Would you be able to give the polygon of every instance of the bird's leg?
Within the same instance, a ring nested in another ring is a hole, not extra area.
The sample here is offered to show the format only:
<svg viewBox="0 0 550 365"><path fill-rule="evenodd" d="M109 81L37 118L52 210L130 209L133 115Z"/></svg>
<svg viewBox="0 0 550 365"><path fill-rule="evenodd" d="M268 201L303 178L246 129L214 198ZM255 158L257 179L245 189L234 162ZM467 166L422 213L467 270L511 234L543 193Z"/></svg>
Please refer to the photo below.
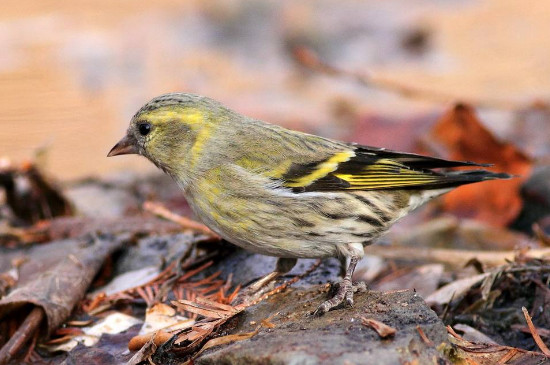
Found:
<svg viewBox="0 0 550 365"><path fill-rule="evenodd" d="M279 258L277 261L275 270L255 282L242 291L237 297L234 302L239 303L244 299L249 296L260 291L264 287L271 282L276 279L280 276L285 274L291 270L295 266L297 262L297 258Z"/></svg>
<svg viewBox="0 0 550 365"><path fill-rule="evenodd" d="M354 290L352 280L352 276L360 256L351 256L349 265L347 269L344 277L341 284L340 284L336 293L332 298L322 303L317 309L314 313L314 315L321 315L327 312L331 309L339 305L344 302L350 306L353 306L353 294Z"/></svg>

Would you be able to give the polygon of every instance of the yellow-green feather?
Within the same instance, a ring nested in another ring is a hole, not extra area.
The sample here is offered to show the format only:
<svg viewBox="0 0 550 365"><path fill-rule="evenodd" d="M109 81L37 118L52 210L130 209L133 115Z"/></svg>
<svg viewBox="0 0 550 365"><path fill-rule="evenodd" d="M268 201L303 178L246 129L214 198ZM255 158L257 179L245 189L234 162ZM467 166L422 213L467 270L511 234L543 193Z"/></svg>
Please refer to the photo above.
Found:
<svg viewBox="0 0 550 365"><path fill-rule="evenodd" d="M300 177L294 181L284 184L288 187L305 187L335 171L340 163L348 161L356 154L352 151L342 151L344 152L339 152L325 161L319 163L315 169L310 173Z"/></svg>

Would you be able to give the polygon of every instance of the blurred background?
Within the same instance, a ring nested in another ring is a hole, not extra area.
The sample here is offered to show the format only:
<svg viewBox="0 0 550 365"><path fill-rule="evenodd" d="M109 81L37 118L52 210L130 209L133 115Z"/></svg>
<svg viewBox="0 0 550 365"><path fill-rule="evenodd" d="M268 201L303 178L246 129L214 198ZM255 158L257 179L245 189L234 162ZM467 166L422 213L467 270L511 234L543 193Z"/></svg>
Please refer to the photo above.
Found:
<svg viewBox="0 0 550 365"><path fill-rule="evenodd" d="M302 1L184 1L88 0L72 1L50 0L2 0L0 18L0 156L18 162L38 157L46 170L60 180L70 180L125 169L148 172L155 169L150 163L134 156L106 159L106 153L124 133L130 118L140 106L154 96L167 92L184 91L207 95L244 114L297 129L365 144L412 150L423 132L457 101L471 101L486 126L500 139L511 141L534 157L548 156L550 121L545 103L550 93L550 4L545 0L532 0L527 4L511 0L468 0ZM407 97L381 87L368 87L357 80L357 76L376 78L430 93L430 97ZM347 74L341 75L309 67L304 49Z"/></svg>

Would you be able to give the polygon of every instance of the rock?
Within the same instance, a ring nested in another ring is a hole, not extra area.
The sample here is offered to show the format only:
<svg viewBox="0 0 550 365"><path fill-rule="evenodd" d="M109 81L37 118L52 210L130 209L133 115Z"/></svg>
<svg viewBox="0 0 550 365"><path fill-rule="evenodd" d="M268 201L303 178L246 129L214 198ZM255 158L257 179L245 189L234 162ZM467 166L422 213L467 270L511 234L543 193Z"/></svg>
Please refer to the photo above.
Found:
<svg viewBox="0 0 550 365"><path fill-rule="evenodd" d="M115 274L119 275L126 272L154 266L161 268L164 264L182 256L186 251L190 249L191 245L206 237L204 236L197 236L184 233L179 234L165 235L154 235L140 239L135 246L130 247L121 254L117 261Z"/></svg>
<svg viewBox="0 0 550 365"><path fill-rule="evenodd" d="M196 365L225 364L373 364L383 365L409 363L428 364L442 364L449 363L444 356L435 349L443 342L447 343L447 333L444 325L420 297L412 291L374 292L359 293L355 295L355 304L353 308L333 310L320 317L314 317L309 314L327 297L327 285L306 289L292 289L272 297L248 309L227 325L233 327L225 332L233 334L251 332L264 320L269 319L275 328L261 328L258 334L249 339L206 350L202 355L195 360ZM362 324L361 317L375 319L398 330L394 336L383 340L374 330ZM426 336L434 344L426 344L420 336L417 326L421 327Z"/></svg>
<svg viewBox="0 0 550 365"><path fill-rule="evenodd" d="M227 279L231 273L233 285L241 284L243 286L247 285L273 271L276 265L277 258L253 253L242 249L227 242L223 241L214 243L219 246L224 250L223 259L201 273L198 277L206 277L220 270L221 272L220 278ZM292 286L297 287L310 287L313 285L324 284L328 282L336 282L340 280L341 264L339 260L335 258L328 258L323 260L320 267ZM278 280L279 283L289 279L306 271L316 262L316 259L299 259L295 267L288 273Z"/></svg>

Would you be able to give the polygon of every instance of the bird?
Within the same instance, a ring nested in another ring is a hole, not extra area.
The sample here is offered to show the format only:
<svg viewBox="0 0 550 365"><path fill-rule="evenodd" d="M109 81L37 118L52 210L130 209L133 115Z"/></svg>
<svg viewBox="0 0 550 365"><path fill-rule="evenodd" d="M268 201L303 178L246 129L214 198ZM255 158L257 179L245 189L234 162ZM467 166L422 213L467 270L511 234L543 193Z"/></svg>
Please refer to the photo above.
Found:
<svg viewBox="0 0 550 365"><path fill-rule="evenodd" d="M109 151L108 156L135 154L145 157L176 181L197 218L222 238L249 251L278 258L274 271L251 285L257 289L291 270L299 258L318 258L337 257L349 260L349 264L334 296L321 303L314 313L320 315L334 308L353 304L354 284L351 279L357 263L364 255L364 250L401 218L424 203L461 185L490 180L511 178L509 174L479 169L490 165L466 161L456 161L345 142L292 130L242 115L208 97L187 93L169 93L154 98L141 107L131 119L126 135ZM475 167L467 170L447 170L465 166Z"/></svg>

